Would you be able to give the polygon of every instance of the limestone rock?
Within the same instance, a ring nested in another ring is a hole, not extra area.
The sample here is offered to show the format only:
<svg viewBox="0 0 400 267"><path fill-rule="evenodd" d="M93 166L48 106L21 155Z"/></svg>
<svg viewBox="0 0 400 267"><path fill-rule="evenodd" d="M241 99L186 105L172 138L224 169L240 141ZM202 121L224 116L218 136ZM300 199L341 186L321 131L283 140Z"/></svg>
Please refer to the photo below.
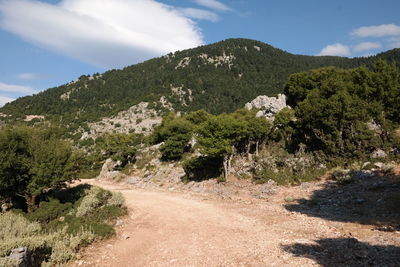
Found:
<svg viewBox="0 0 400 267"><path fill-rule="evenodd" d="M381 149L379 149L375 150L371 155L371 158L375 159L378 158L385 158L387 157L387 153Z"/></svg>
<svg viewBox="0 0 400 267"><path fill-rule="evenodd" d="M283 94L279 94L277 97L259 96L250 102L245 105L245 108L249 110L254 109L260 109L260 110L256 115L257 117L261 117L263 116L267 118L271 118L278 112L284 108L287 107L286 102L286 96Z"/></svg>
<svg viewBox="0 0 400 267"><path fill-rule="evenodd" d="M107 159L103 165L100 173L98 177L100 179L114 179L120 176L125 176L118 171L116 171L113 169L121 164L120 160L116 162L109 158L110 159Z"/></svg>
<svg viewBox="0 0 400 267"><path fill-rule="evenodd" d="M21 267L27 267L32 266L31 259L31 251L26 247L21 247L12 250L9 256L9 258L17 260L19 262L18 266Z"/></svg>

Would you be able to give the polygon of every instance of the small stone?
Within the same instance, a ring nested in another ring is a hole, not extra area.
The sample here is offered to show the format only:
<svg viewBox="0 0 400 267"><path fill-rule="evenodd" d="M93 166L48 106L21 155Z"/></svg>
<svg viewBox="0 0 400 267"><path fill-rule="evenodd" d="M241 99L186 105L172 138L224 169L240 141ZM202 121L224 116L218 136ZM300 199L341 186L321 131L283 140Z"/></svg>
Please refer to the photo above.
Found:
<svg viewBox="0 0 400 267"><path fill-rule="evenodd" d="M374 166L379 169L381 169L382 168L384 164L381 162L378 162L374 163Z"/></svg>
<svg viewBox="0 0 400 267"><path fill-rule="evenodd" d="M136 177L132 177L128 179L128 183L131 184L137 184L138 183L138 179Z"/></svg>
<svg viewBox="0 0 400 267"><path fill-rule="evenodd" d="M381 149L379 149L375 150L372 154L371 152L371 157L372 159L381 158L385 158L387 157L387 153Z"/></svg>
<svg viewBox="0 0 400 267"><path fill-rule="evenodd" d="M65 217L63 216L62 216L57 220L60 222L64 222L65 221Z"/></svg>
<svg viewBox="0 0 400 267"><path fill-rule="evenodd" d="M367 166L371 164L370 162L365 162L364 164L363 162L362 169L363 169L367 167Z"/></svg>
<svg viewBox="0 0 400 267"><path fill-rule="evenodd" d="M127 234L122 234L122 239L128 239L131 237Z"/></svg>

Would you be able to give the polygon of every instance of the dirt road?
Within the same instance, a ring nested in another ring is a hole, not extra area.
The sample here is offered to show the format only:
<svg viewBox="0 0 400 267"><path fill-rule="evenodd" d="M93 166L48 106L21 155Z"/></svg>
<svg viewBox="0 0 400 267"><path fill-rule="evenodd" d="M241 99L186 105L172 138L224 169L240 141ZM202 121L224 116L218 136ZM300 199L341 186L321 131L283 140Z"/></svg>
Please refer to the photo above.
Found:
<svg viewBox="0 0 400 267"><path fill-rule="evenodd" d="M322 266L344 266L350 261L368 264L368 260L375 264L377 257L383 258L388 265L397 264L396 255L399 256L400 233L371 231L371 226L354 223L332 221L321 218L311 217L301 213L288 211L284 206L285 191L269 201L261 200L237 201L219 201L189 194L139 190L123 185L117 185L90 179L89 183L111 190L123 192L130 214L121 221L117 227L117 235L112 239L92 245L82 253L82 258L74 262L74 266L114 266L118 267L129 266ZM388 249L370 259L371 252L379 251L380 246ZM332 260L335 264L329 265Z"/></svg>

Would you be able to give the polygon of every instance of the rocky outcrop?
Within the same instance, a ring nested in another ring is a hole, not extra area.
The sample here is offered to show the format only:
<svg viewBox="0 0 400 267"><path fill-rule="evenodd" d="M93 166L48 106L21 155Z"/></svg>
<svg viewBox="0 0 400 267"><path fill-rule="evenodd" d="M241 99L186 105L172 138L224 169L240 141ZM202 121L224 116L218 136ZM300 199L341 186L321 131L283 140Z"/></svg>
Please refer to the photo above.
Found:
<svg viewBox="0 0 400 267"><path fill-rule="evenodd" d="M87 123L90 129L87 133L81 128L82 135L81 140L85 140L90 138L94 139L106 133L114 132L127 134L134 132L139 134L141 133L146 135L150 134L153 128L161 123L162 118L156 110L150 107L148 102L142 102L131 107L127 110L119 112L117 115L109 118L104 118L100 121L92 123ZM161 97L158 103L165 108L171 110L172 105L167 100L165 97Z"/></svg>
<svg viewBox="0 0 400 267"><path fill-rule="evenodd" d="M118 171L114 170L117 167L121 165L121 162L119 161L116 162L109 158L109 159L106 160L103 165L100 173L98 177L100 179L106 179L112 180L118 178L124 178L125 175Z"/></svg>
<svg viewBox="0 0 400 267"><path fill-rule="evenodd" d="M15 260L16 260L17 264L18 267L25 267L34 266L32 265L31 254L32 254L30 250L29 249L25 247L20 247L22 248L13 249L10 254L8 258Z"/></svg>
<svg viewBox="0 0 400 267"><path fill-rule="evenodd" d="M286 96L283 94L278 94L278 96L277 97L259 96L250 102L245 105L245 108L249 110L253 109L257 109L261 110L255 115L258 117L265 117L269 119L273 118L274 115L281 110L286 107L287 107L286 102Z"/></svg>
<svg viewBox="0 0 400 267"><path fill-rule="evenodd" d="M387 157L387 153L381 149L379 149L375 150L374 152L372 152L370 157L373 159L381 158L385 158Z"/></svg>

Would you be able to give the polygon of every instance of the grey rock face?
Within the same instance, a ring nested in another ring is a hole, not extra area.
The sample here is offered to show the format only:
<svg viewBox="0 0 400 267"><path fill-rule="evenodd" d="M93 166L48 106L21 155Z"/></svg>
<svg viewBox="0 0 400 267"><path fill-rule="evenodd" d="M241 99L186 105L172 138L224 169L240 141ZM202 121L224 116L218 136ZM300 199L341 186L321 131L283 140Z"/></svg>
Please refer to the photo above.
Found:
<svg viewBox="0 0 400 267"><path fill-rule="evenodd" d="M375 159L378 158L385 158L387 157L387 153L384 151L380 149L375 150L371 155L371 158Z"/></svg>
<svg viewBox="0 0 400 267"><path fill-rule="evenodd" d="M286 102L286 96L283 94L279 94L277 97L259 96L250 102L245 105L245 108L249 110L254 109L260 109L256 116L258 117L262 117L263 116L267 118L272 118L274 114L275 114L284 108L287 107Z"/></svg>
<svg viewBox="0 0 400 267"><path fill-rule="evenodd" d="M28 248L24 247L20 247L12 250L9 256L9 258L17 260L19 262L18 266L21 267L27 267L32 266L31 261L31 252Z"/></svg>
<svg viewBox="0 0 400 267"><path fill-rule="evenodd" d="M120 176L124 176L123 174L118 171L115 171L114 168L121 165L121 162L119 161L116 162L109 158L109 159L106 160L102 167L102 169L98 177L100 179L114 179Z"/></svg>

